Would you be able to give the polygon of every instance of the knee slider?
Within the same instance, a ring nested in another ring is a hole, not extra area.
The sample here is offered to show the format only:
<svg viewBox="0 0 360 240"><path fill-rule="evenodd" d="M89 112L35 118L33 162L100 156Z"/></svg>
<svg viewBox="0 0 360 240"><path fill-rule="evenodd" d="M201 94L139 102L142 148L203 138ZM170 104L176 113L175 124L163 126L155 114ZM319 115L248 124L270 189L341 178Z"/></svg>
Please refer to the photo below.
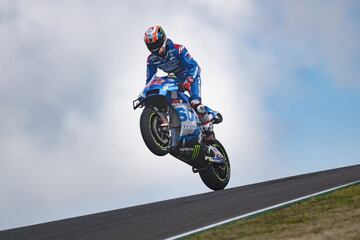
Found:
<svg viewBox="0 0 360 240"><path fill-rule="evenodd" d="M196 105L194 105L192 106L195 111L198 115L204 115L206 113L206 109L204 105L200 104Z"/></svg>
<svg viewBox="0 0 360 240"><path fill-rule="evenodd" d="M195 110L198 114L202 115L206 113L206 109L204 105L200 104L201 105L196 106Z"/></svg>

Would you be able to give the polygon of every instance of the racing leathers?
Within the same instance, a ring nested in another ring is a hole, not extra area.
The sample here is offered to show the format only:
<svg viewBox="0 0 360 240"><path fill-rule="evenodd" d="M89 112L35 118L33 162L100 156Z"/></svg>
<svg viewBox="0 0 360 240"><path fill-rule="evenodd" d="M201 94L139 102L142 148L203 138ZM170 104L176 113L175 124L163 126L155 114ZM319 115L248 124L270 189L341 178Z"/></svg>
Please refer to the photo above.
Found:
<svg viewBox="0 0 360 240"><path fill-rule="evenodd" d="M207 137L214 138L213 129L209 114L207 114L205 106L201 102L201 82L200 73L201 71L199 66L189 53L185 47L179 44L175 44L169 39L167 39L166 46L166 52L165 56L161 56L157 54L151 53L147 60L147 72L146 83L148 83L156 73L158 68L165 72L169 74L171 73L175 75L176 79L182 83L184 88L189 91L190 97L191 105L198 115L200 120L202 123L206 133Z"/></svg>

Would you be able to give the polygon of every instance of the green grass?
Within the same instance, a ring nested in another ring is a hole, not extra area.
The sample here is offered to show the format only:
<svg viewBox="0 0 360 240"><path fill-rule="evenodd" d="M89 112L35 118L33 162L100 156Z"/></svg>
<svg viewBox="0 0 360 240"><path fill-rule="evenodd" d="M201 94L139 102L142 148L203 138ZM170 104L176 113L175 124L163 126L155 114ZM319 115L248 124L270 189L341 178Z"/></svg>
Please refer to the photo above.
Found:
<svg viewBox="0 0 360 240"><path fill-rule="evenodd" d="M360 239L360 183L352 186L341 189L290 205L286 207L269 211L259 215L232 222L188 237L186 239L197 240L202 239L206 240L217 239L244 239L248 240L259 239L339 239Z"/></svg>

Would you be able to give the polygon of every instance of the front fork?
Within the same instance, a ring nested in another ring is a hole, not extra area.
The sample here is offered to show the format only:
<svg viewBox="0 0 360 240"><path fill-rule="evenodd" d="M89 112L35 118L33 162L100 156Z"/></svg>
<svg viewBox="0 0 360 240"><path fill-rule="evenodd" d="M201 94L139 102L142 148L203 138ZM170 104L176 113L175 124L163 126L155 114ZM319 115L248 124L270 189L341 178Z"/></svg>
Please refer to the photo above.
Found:
<svg viewBox="0 0 360 240"><path fill-rule="evenodd" d="M180 126L174 117L173 111L175 110L168 106L164 107L166 108L162 108L151 106L153 107L151 107L156 114L158 118L160 123L159 126L159 131L163 133L170 140L171 144L170 146L173 148L175 147L178 141L179 135L179 130Z"/></svg>

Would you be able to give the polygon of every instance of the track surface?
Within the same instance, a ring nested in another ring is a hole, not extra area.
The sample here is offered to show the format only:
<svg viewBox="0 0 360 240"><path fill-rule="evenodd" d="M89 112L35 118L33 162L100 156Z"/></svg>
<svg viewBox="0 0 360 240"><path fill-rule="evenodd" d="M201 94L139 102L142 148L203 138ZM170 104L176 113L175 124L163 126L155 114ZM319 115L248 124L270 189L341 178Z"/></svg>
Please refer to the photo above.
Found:
<svg viewBox="0 0 360 240"><path fill-rule="evenodd" d="M211 224L297 198L331 188L355 181L360 180L360 165L296 176L214 192L202 194L159 202L111 211L62 220L8 230L0 231L0 240L25 239L29 240L52 239L87 239L91 240L133 239L162 239L193 230Z"/></svg>

